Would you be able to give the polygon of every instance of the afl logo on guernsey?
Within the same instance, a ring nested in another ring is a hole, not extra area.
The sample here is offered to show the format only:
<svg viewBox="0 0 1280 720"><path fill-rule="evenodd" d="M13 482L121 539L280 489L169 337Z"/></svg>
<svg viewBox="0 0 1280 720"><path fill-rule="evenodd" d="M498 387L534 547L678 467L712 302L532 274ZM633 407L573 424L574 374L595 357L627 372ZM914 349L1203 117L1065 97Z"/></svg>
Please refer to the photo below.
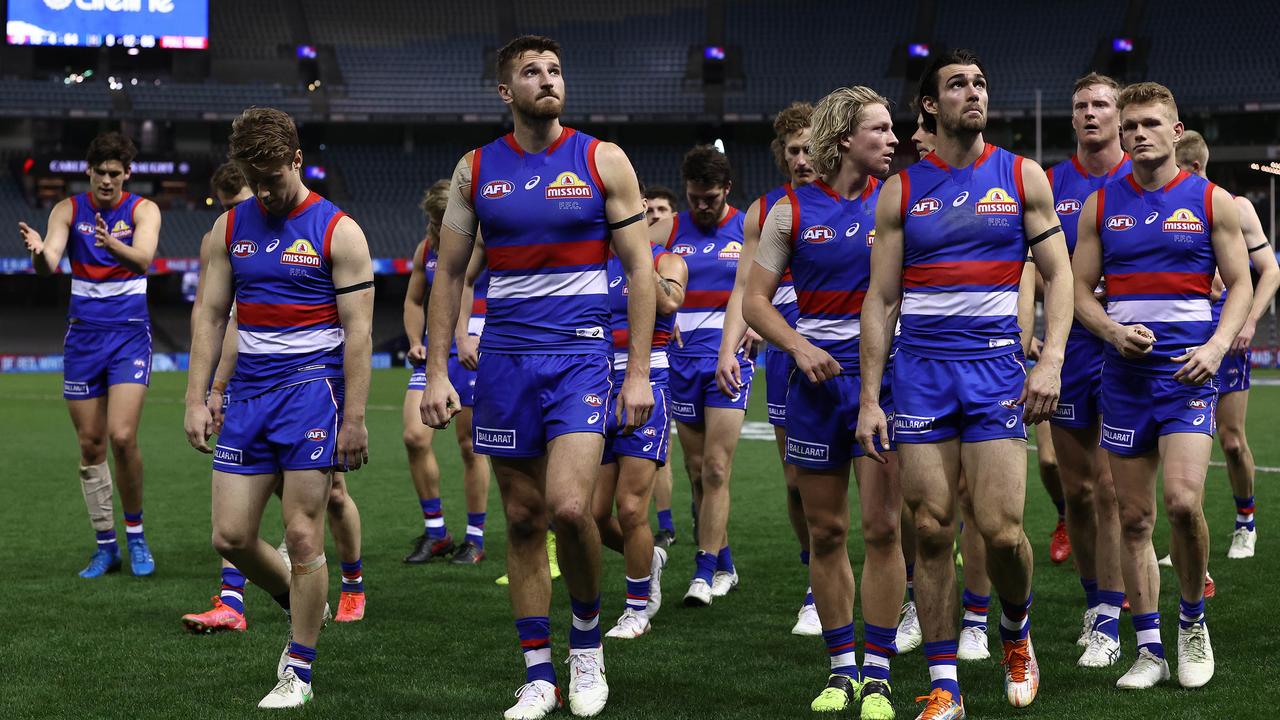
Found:
<svg viewBox="0 0 1280 720"><path fill-rule="evenodd" d="M1136 226L1136 219L1129 215L1115 215L1106 218L1104 225L1106 229L1114 231L1125 231Z"/></svg>
<svg viewBox="0 0 1280 720"><path fill-rule="evenodd" d="M736 241L731 241L725 245L718 255L718 259L723 260L731 260L736 261L739 259L742 247L741 243Z"/></svg>
<svg viewBox="0 0 1280 720"><path fill-rule="evenodd" d="M835 236L835 232L831 227L824 225L811 226L803 230L800 237L802 241L812 244L822 244L833 240ZM852 229L856 233L856 225Z"/></svg>
<svg viewBox="0 0 1280 720"><path fill-rule="evenodd" d="M321 259L309 240L298 238L286 250L282 252L280 260L281 264L291 265L314 268L319 268L321 264Z"/></svg>
<svg viewBox="0 0 1280 720"><path fill-rule="evenodd" d="M603 400L600 395L594 394L586 394L582 399L585 404L591 407L599 407L603 405Z"/></svg>
<svg viewBox="0 0 1280 720"><path fill-rule="evenodd" d="M1015 215L1019 213L1019 204L1004 190L998 187L989 189L985 195L975 204L975 212L979 215L999 214L1004 215Z"/></svg>
<svg viewBox="0 0 1280 720"><path fill-rule="evenodd" d="M328 436L326 429L316 428L307 431L305 436L308 441L313 441L320 442L326 440Z"/></svg>
<svg viewBox="0 0 1280 720"><path fill-rule="evenodd" d="M566 171L557 176L555 180L546 187L545 198L551 200L593 198L593 189L578 177L575 173Z"/></svg>
<svg viewBox="0 0 1280 720"><path fill-rule="evenodd" d="M94 235L95 231L95 227L92 223L84 222L76 224L76 231L84 235Z"/></svg>
<svg viewBox="0 0 1280 720"><path fill-rule="evenodd" d="M258 246L254 241L245 239L236 241L231 248L231 254L235 257L240 259L251 257L257 252Z"/></svg>
<svg viewBox="0 0 1280 720"><path fill-rule="evenodd" d="M686 256L694 254L696 250L693 246L681 243L671 248L671 252L680 256Z"/></svg>
<svg viewBox="0 0 1280 720"><path fill-rule="evenodd" d="M1060 215L1072 215L1077 213L1081 210L1082 206L1079 200L1075 199L1068 199L1058 202L1055 208L1056 213Z"/></svg>
<svg viewBox="0 0 1280 720"><path fill-rule="evenodd" d="M936 198L931 197L927 197L916 202L910 209L909 214L916 217L921 217L931 215L937 212L941 209L942 205L941 201Z"/></svg>
<svg viewBox="0 0 1280 720"><path fill-rule="evenodd" d="M1189 210L1184 208L1179 208L1169 217L1164 220L1162 230L1169 233L1205 233L1205 224Z"/></svg>
<svg viewBox="0 0 1280 720"><path fill-rule="evenodd" d="M481 188L481 196L487 199L499 199L510 195L514 190L514 184L506 180L495 180L487 183Z"/></svg>

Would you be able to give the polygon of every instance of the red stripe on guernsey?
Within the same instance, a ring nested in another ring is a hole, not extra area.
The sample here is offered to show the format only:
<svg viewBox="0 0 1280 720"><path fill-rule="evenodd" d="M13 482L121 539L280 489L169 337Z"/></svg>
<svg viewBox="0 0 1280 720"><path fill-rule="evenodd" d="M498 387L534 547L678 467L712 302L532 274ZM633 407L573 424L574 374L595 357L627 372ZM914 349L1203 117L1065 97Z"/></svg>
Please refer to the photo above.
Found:
<svg viewBox="0 0 1280 720"><path fill-rule="evenodd" d="M759 229L763 230L768 211L772 208L767 207L767 195L761 195L757 201L759 205L758 220Z"/></svg>
<svg viewBox="0 0 1280 720"><path fill-rule="evenodd" d="M133 272L120 265L103 266L99 265L91 265L76 261L71 261L72 276L97 281L106 281L131 279L143 276Z"/></svg>
<svg viewBox="0 0 1280 720"><path fill-rule="evenodd" d="M476 196L478 189L478 179L480 176L480 165L482 148L476 148L472 153L470 165L471 181L470 198L473 209L476 203ZM519 149L516 144L516 150L523 154Z"/></svg>
<svg viewBox="0 0 1280 720"><path fill-rule="evenodd" d="M309 193L302 203L289 212L288 217L289 219L296 217L313 205L323 199L319 194L313 191L309 191Z"/></svg>
<svg viewBox="0 0 1280 720"><path fill-rule="evenodd" d="M487 256L490 270L501 271L536 270L546 270L563 267L603 264L607 261L608 245L604 240L587 240L579 241L513 246L487 246Z"/></svg>
<svg viewBox="0 0 1280 720"><path fill-rule="evenodd" d="M1015 182L1016 190L1020 204L1025 206L1025 194L1023 174L1023 165L1024 157L1015 155L1013 171Z"/></svg>
<svg viewBox="0 0 1280 720"><path fill-rule="evenodd" d="M692 310L710 308L721 308L727 305L731 294L731 290L706 290L704 291L686 291L682 310Z"/></svg>
<svg viewBox="0 0 1280 720"><path fill-rule="evenodd" d="M904 223L909 209L910 185L910 176L906 170L902 170L897 174L901 184L900 191L900 218Z"/></svg>
<svg viewBox="0 0 1280 720"><path fill-rule="evenodd" d="M227 213L226 219L225 238L225 244L228 251L230 250L232 244L236 209L234 205Z"/></svg>
<svg viewBox="0 0 1280 720"><path fill-rule="evenodd" d="M790 242L793 249L797 246L801 227L801 215L799 201L792 188L788 187L786 193L786 197L790 205L792 215L790 233Z"/></svg>
<svg viewBox="0 0 1280 720"><path fill-rule="evenodd" d="M238 321L243 325L285 328L294 328L338 323L339 317L336 303L317 305L257 303L236 302Z"/></svg>
<svg viewBox="0 0 1280 720"><path fill-rule="evenodd" d="M1212 275L1197 273L1165 272L1145 272L1143 273L1111 274L1106 277L1107 294L1111 296L1149 294L1209 294L1212 282Z"/></svg>
<svg viewBox="0 0 1280 720"><path fill-rule="evenodd" d="M828 653L831 655L836 655L856 648L856 640L851 642L835 646L828 647Z"/></svg>
<svg viewBox="0 0 1280 720"><path fill-rule="evenodd" d="M1213 192L1217 186L1210 182L1206 184L1205 193L1203 202L1206 215L1206 219L1207 227L1211 229L1213 222Z"/></svg>
<svg viewBox="0 0 1280 720"><path fill-rule="evenodd" d="M905 268L903 275L903 286L907 288L924 288L965 285L1018 285L1025 262L1020 261L959 261L913 265Z"/></svg>
<svg viewBox="0 0 1280 720"><path fill-rule="evenodd" d="M1052 187L1053 181L1053 167L1050 167L1045 170L1047 179ZM1078 161L1075 156L1072 156L1072 160L1078 167L1079 165Z"/></svg>
<svg viewBox="0 0 1280 720"><path fill-rule="evenodd" d="M561 135L549 146L546 152L549 155L557 149L566 141L576 133L576 130L566 127L562 127ZM597 144L600 141L596 140Z"/></svg>
<svg viewBox="0 0 1280 720"><path fill-rule="evenodd" d="M721 219L717 226L718 227L724 227L731 219L737 215L739 211L735 207L729 206L725 217Z"/></svg>
<svg viewBox="0 0 1280 720"><path fill-rule="evenodd" d="M1105 191L1105 187L1097 189L1096 196L1096 213L1095 220L1096 230L1100 236L1103 226Z"/></svg>
<svg viewBox="0 0 1280 720"><path fill-rule="evenodd" d="M487 315L487 299L483 298L474 298L472 306L472 315Z"/></svg>
<svg viewBox="0 0 1280 720"><path fill-rule="evenodd" d="M664 248L669 249L671 248L677 235L679 222L679 213L672 216L672 225L670 233L664 245Z"/></svg>
<svg viewBox="0 0 1280 720"><path fill-rule="evenodd" d="M548 647L550 643L549 638L533 638L531 639L521 639L520 644L523 650L525 651L541 649Z"/></svg>
<svg viewBox="0 0 1280 720"><path fill-rule="evenodd" d="M343 217L347 217L346 212L337 212L331 218L324 232L322 247L322 256L326 263L330 263L331 256L330 251L332 236L338 223Z"/></svg>
<svg viewBox="0 0 1280 720"><path fill-rule="evenodd" d="M982 153L973 164L973 168L976 169L986 162L994 153L997 148L994 144L987 143Z"/></svg>
<svg viewBox="0 0 1280 720"><path fill-rule="evenodd" d="M629 329L624 328L612 330L613 345L615 349L625 349L629 347ZM670 331L654 329L652 335L651 345L653 349L660 349L666 347L669 343L671 335Z"/></svg>
<svg viewBox="0 0 1280 720"><path fill-rule="evenodd" d="M587 151L588 170L595 185L600 191L602 199L606 196L606 189L598 170L596 158L596 153L600 145L601 141L597 139L593 139L589 145ZM573 131L566 131L548 151L548 154L568 137Z"/></svg>
<svg viewBox="0 0 1280 720"><path fill-rule="evenodd" d="M629 329L624 328L622 329L615 329L612 331L613 345L616 348L627 348L629 345Z"/></svg>
<svg viewBox="0 0 1280 720"><path fill-rule="evenodd" d="M805 315L821 314L844 315L857 314L861 312L866 292L862 290L833 290L821 291L797 289L797 298L800 312Z"/></svg>

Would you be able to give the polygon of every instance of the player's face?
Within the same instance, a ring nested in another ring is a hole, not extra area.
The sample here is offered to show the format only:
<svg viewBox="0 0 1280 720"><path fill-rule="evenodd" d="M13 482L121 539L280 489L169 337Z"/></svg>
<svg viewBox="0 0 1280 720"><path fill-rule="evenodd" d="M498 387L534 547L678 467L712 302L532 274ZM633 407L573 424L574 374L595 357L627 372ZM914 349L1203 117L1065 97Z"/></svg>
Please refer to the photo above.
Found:
<svg viewBox="0 0 1280 720"><path fill-rule="evenodd" d="M686 182L686 192L690 213L695 223L704 228L712 228L718 223L727 203L730 186L710 185L694 182Z"/></svg>
<svg viewBox="0 0 1280 720"><path fill-rule="evenodd" d="M1183 124L1178 121L1169 107L1160 103L1150 103L1137 105L1128 105L1120 114L1121 136L1122 145L1129 153L1135 162L1150 164L1159 164L1174 154L1174 144L1183 135Z"/></svg>
<svg viewBox="0 0 1280 720"><path fill-rule="evenodd" d="M812 182L817 178L817 174L810 162L809 154L810 128L804 128L786 137L783 147L783 157L788 169L792 184L798 186Z"/></svg>
<svg viewBox="0 0 1280 720"><path fill-rule="evenodd" d="M505 101L511 103L517 112L527 118L539 120L551 120L559 117L563 109L564 97L564 83L559 58L554 52L529 52L521 53L515 63L515 68L510 84L499 85L499 93Z"/></svg>
<svg viewBox="0 0 1280 720"><path fill-rule="evenodd" d="M925 128L923 114L918 114L916 130L911 137L911 139L920 158L932 151L936 144L936 136Z"/></svg>
<svg viewBox="0 0 1280 720"><path fill-rule="evenodd" d="M888 173L898 141L893 131L891 115L886 107L878 103L874 103L866 108L864 116L855 131L847 140L850 160L856 164L867 174L882 176Z"/></svg>
<svg viewBox="0 0 1280 720"><path fill-rule="evenodd" d="M987 81L981 70L975 65L957 65L945 65L939 72L939 86L936 108L939 126L953 132L974 133L983 131L986 127L988 102Z"/></svg>
<svg viewBox="0 0 1280 720"><path fill-rule="evenodd" d="M293 204L301 184L300 171L302 161L302 157L300 149L291 161L268 167L258 167L244 164L240 168L245 177L248 187L271 214L284 215L293 209Z"/></svg>
<svg viewBox="0 0 1280 720"><path fill-rule="evenodd" d="M120 160L107 160L87 169L87 173L89 177L93 196L100 206L112 205L119 200L123 190L123 186L130 176L130 172Z"/></svg>
<svg viewBox="0 0 1280 720"><path fill-rule="evenodd" d="M1105 145L1117 139L1119 135L1119 118L1114 90L1105 85L1090 85L1073 94L1072 123L1078 142L1084 145L1095 146Z"/></svg>
<svg viewBox="0 0 1280 720"><path fill-rule="evenodd" d="M665 219L672 217L674 212L670 202L667 198L659 198L646 199L646 205L645 216L647 225L653 225Z"/></svg>

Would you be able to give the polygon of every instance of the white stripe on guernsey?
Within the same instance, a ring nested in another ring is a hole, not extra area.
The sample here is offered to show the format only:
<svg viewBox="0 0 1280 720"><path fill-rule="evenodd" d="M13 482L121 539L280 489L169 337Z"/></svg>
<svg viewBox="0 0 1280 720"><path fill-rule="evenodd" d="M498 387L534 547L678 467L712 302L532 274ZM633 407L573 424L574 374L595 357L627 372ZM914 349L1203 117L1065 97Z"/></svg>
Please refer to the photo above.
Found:
<svg viewBox="0 0 1280 720"><path fill-rule="evenodd" d="M953 663L928 665L931 681L935 681L943 679L958 680L957 671L957 666Z"/></svg>
<svg viewBox="0 0 1280 720"><path fill-rule="evenodd" d="M668 356L665 350L653 350L650 356L650 369L656 369L669 368ZM629 353L625 351L615 351L614 356L614 370L624 370L627 368Z"/></svg>
<svg viewBox="0 0 1280 720"><path fill-rule="evenodd" d="M587 631L595 629L599 623L599 613L596 613L593 617L587 620L580 619L575 614L573 617L573 628L580 631Z"/></svg>
<svg viewBox="0 0 1280 720"><path fill-rule="evenodd" d="M521 276L495 276L491 278L488 294L488 299L522 299L555 296L571 296L596 294L603 295L608 293L606 269L573 272L527 275Z"/></svg>
<svg viewBox="0 0 1280 720"><path fill-rule="evenodd" d="M269 332L238 330L239 352L243 354L300 354L336 348L344 342L344 330L340 327L311 330L301 330L289 332Z"/></svg>
<svg viewBox="0 0 1280 720"><path fill-rule="evenodd" d="M73 279L71 285L71 294L79 297L100 298L128 295L147 294L147 281L145 277L141 277L123 281L92 282L79 279Z"/></svg>
<svg viewBox="0 0 1280 720"><path fill-rule="evenodd" d="M1160 632L1158 628L1154 628L1137 631L1137 645L1140 647L1147 644L1162 644L1160 636Z"/></svg>
<svg viewBox="0 0 1280 720"><path fill-rule="evenodd" d="M856 649L851 651L830 656L830 668L853 667L857 667Z"/></svg>
<svg viewBox="0 0 1280 720"><path fill-rule="evenodd" d="M531 667L542 664L551 662L551 649L550 651L550 647L524 651L523 656L527 667Z"/></svg>
<svg viewBox="0 0 1280 720"><path fill-rule="evenodd" d="M794 286L788 286L784 287L780 287L776 289L771 303L776 306L780 305L797 303L797 295Z"/></svg>
<svg viewBox="0 0 1280 720"><path fill-rule="evenodd" d="M682 333L703 329L723 329L725 311L695 312L680 311L677 316L677 326Z"/></svg>
<svg viewBox="0 0 1280 720"><path fill-rule="evenodd" d="M984 317L991 316L1015 316L1017 308L1017 291L980 292L942 292L930 293L909 291L903 294L901 314Z"/></svg>
<svg viewBox="0 0 1280 720"><path fill-rule="evenodd" d="M242 602L243 602L243 594L237 591L228 589L223 589L220 594L220 597L229 598L233 598Z"/></svg>
<svg viewBox="0 0 1280 720"><path fill-rule="evenodd" d="M1162 322L1213 322L1210 302L1203 298L1189 299L1127 300L1110 300L1107 305L1107 314L1113 320L1120 323Z"/></svg>
<svg viewBox="0 0 1280 720"><path fill-rule="evenodd" d="M796 329L804 337L809 340L848 340L857 339L860 334L860 318L812 318L800 317L797 321Z"/></svg>
<svg viewBox="0 0 1280 720"><path fill-rule="evenodd" d="M483 528L468 524L465 530L466 535L475 536L483 536L484 532Z"/></svg>
<svg viewBox="0 0 1280 720"><path fill-rule="evenodd" d="M485 323L485 317L469 317L467 334L478 336L482 335Z"/></svg>

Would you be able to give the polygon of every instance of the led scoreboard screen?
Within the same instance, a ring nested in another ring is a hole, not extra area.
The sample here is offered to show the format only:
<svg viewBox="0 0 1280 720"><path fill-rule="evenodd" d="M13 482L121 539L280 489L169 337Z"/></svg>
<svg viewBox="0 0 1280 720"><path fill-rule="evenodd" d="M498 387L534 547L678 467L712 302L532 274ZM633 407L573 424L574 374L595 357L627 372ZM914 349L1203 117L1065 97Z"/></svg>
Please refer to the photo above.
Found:
<svg viewBox="0 0 1280 720"><path fill-rule="evenodd" d="M208 0L8 0L8 14L6 20L7 42L12 45L107 47L122 46L127 47L204 50L208 47Z"/></svg>

